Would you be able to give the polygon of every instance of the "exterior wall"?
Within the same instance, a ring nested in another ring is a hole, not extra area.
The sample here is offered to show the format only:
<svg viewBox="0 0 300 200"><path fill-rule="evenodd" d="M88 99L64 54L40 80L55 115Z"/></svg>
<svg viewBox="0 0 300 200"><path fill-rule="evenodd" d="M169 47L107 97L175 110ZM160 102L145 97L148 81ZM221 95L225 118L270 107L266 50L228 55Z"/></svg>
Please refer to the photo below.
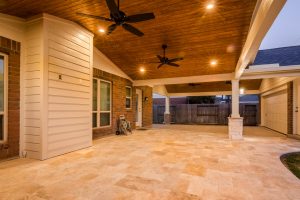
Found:
<svg viewBox="0 0 300 200"><path fill-rule="evenodd" d="M297 78L297 79L293 81L293 91L294 89L293 96L293 114L294 112L293 119L293 134L300 135L300 114L299 110L300 106L300 78Z"/></svg>
<svg viewBox="0 0 300 200"><path fill-rule="evenodd" d="M7 114L7 134L8 136L6 144L0 144L0 159L3 159L11 157L18 156L19 154L20 138L20 72L21 56L20 58L21 43L4 37L0 36L0 52L6 54L8 58L8 90L6 102L8 99Z"/></svg>
<svg viewBox="0 0 300 200"><path fill-rule="evenodd" d="M281 77L279 78L273 78L267 79L263 79L260 87L260 92L263 93L267 92L271 90L279 87L288 83L289 82L294 80L296 78L294 77Z"/></svg>
<svg viewBox="0 0 300 200"><path fill-rule="evenodd" d="M24 138L25 142L24 149L28 157L42 160L83 148L91 146L92 142L91 114L92 108L92 75L93 53L93 35L75 23L45 14L40 17L27 22L26 35L26 41L28 45L26 53L26 63L23 73L24 74L23 81L25 86L24 99Z"/></svg>
<svg viewBox="0 0 300 200"><path fill-rule="evenodd" d="M285 134L292 134L295 132L294 128L295 124L294 103L294 96L293 81L297 77L282 77L278 78L263 79L260 90L262 92L261 99L261 125L267 127Z"/></svg>
<svg viewBox="0 0 300 200"><path fill-rule="evenodd" d="M43 55L42 48L42 21L27 24L26 33L26 38L27 48L25 54L25 65L22 69L24 89L24 125L22 126L24 137L24 150L29 158L42 158L42 129L41 125L42 113L42 86L41 88L42 82Z"/></svg>
<svg viewBox="0 0 300 200"><path fill-rule="evenodd" d="M153 97L153 91L152 87L147 86L144 86L140 87L135 87L142 90L143 96L143 104L142 121L142 126L145 127L151 127L153 123L153 100L152 95ZM148 100L146 102L145 99L147 96Z"/></svg>
<svg viewBox="0 0 300 200"><path fill-rule="evenodd" d="M287 91L288 90L284 89L262 97L262 104L264 107L262 110L263 125L269 128L285 134L287 134L287 124L288 120L287 107L288 106L287 101Z"/></svg>
<svg viewBox="0 0 300 200"><path fill-rule="evenodd" d="M46 16L44 24L44 43L46 57L44 61L45 64L44 69L45 88L44 105L48 109L44 111L47 123L42 124L47 135L44 139L47 141L43 143L47 158L90 146L92 145L92 128L91 118L92 86L93 46L93 36L70 22L62 21L56 18L49 18Z"/></svg>
<svg viewBox="0 0 300 200"><path fill-rule="evenodd" d="M22 101L22 96L23 90L19 88L22 87L22 80L19 80L23 73L20 73L20 69L24 64L24 50L26 49L26 45L24 41L24 30L25 28L23 19L3 14L0 13L0 52L8 55L8 69L9 73L8 82L8 93L9 98L8 113L8 125L7 129L8 133L8 144L4 145L0 145L0 159L5 158L12 157L20 155L20 153L23 147L22 136L22 129L20 129L20 124L22 124L22 120L20 120L20 115L23 115L20 112L21 107L19 102Z"/></svg>
<svg viewBox="0 0 300 200"><path fill-rule="evenodd" d="M132 104L131 109L126 109L126 86L128 86L132 87L132 86L132 82L129 80L125 78L94 68L94 72L93 76L100 79L104 80L109 81L112 83L112 107L111 126L107 128L95 128L93 131L93 137L96 138L102 137L106 135L115 134L117 129L117 121L119 116L121 115L125 115L126 119L130 121L133 128L135 128L135 122L136 104L136 100L135 95L133 87L132 90Z"/></svg>

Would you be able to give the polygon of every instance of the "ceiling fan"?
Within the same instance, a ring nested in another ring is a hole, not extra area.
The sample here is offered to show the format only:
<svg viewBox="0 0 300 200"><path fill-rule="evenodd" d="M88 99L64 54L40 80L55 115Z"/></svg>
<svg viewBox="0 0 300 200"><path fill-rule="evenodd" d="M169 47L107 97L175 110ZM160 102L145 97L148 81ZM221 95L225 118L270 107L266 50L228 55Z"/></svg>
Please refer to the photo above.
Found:
<svg viewBox="0 0 300 200"><path fill-rule="evenodd" d="M144 35L145 34L133 26L128 23L135 23L154 19L155 17L154 13L146 13L127 16L124 12L120 10L120 4L119 0L118 1L118 6L115 1L116 0L106 0L107 6L109 8L110 14L110 18L81 13L76 14L85 17L92 18L104 21L113 22L115 23L111 25L107 28L107 33L108 35L112 33L117 27L117 26L121 26L126 30L140 37Z"/></svg>
<svg viewBox="0 0 300 200"><path fill-rule="evenodd" d="M184 59L185 58L180 57L178 58L170 59L166 57L166 50L168 46L165 44L162 45L162 46L164 54L163 53L163 57L159 55L157 55L157 57L159 60L159 62L154 62L156 63L160 63L157 68L159 69L160 68L164 65L167 65L175 67L179 67L179 65L173 62L175 62L180 61Z"/></svg>

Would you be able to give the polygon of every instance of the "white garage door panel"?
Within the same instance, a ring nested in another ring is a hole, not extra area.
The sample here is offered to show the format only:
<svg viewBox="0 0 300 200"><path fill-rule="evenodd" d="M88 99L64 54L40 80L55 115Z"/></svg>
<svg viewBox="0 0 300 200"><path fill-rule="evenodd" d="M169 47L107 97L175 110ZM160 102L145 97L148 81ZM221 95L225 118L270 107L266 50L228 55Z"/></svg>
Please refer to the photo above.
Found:
<svg viewBox="0 0 300 200"><path fill-rule="evenodd" d="M288 91L284 90L264 97L265 105L265 126L269 128L285 134L287 134L287 92Z"/></svg>

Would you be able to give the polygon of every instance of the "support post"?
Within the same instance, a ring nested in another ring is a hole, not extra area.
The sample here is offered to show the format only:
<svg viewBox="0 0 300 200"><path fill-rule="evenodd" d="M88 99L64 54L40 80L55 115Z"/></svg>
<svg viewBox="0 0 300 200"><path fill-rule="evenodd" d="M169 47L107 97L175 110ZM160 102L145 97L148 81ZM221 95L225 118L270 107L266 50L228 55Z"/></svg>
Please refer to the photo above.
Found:
<svg viewBox="0 0 300 200"><path fill-rule="evenodd" d="M170 97L168 96L166 96L165 101L165 107L164 120L164 124L170 124L171 121L170 116Z"/></svg>
<svg viewBox="0 0 300 200"><path fill-rule="evenodd" d="M243 139L243 119L244 118L240 117L239 110L239 97L240 93L239 84L239 80L232 80L232 110L231 115L229 118L228 124L229 136L230 139L237 140Z"/></svg>

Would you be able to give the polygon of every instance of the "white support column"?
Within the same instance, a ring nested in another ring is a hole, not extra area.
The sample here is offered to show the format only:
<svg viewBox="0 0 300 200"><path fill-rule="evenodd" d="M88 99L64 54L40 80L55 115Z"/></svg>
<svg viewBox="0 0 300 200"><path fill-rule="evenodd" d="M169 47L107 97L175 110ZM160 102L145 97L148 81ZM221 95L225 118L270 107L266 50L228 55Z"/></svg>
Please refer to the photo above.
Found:
<svg viewBox="0 0 300 200"><path fill-rule="evenodd" d="M231 117L234 118L238 118L240 117L239 110L239 96L240 92L239 85L239 80L232 80L232 110Z"/></svg>
<svg viewBox="0 0 300 200"><path fill-rule="evenodd" d="M166 96L165 101L165 114L170 114L170 97L168 96Z"/></svg>
<svg viewBox="0 0 300 200"><path fill-rule="evenodd" d="M229 117L228 125L229 131L229 138L235 140L243 139L243 118L240 117L239 110L239 97L240 93L239 84L239 80L232 80L232 110L231 117Z"/></svg>
<svg viewBox="0 0 300 200"><path fill-rule="evenodd" d="M165 101L165 107L164 120L164 124L170 124L171 120L170 115L170 97L168 96L166 96Z"/></svg>

